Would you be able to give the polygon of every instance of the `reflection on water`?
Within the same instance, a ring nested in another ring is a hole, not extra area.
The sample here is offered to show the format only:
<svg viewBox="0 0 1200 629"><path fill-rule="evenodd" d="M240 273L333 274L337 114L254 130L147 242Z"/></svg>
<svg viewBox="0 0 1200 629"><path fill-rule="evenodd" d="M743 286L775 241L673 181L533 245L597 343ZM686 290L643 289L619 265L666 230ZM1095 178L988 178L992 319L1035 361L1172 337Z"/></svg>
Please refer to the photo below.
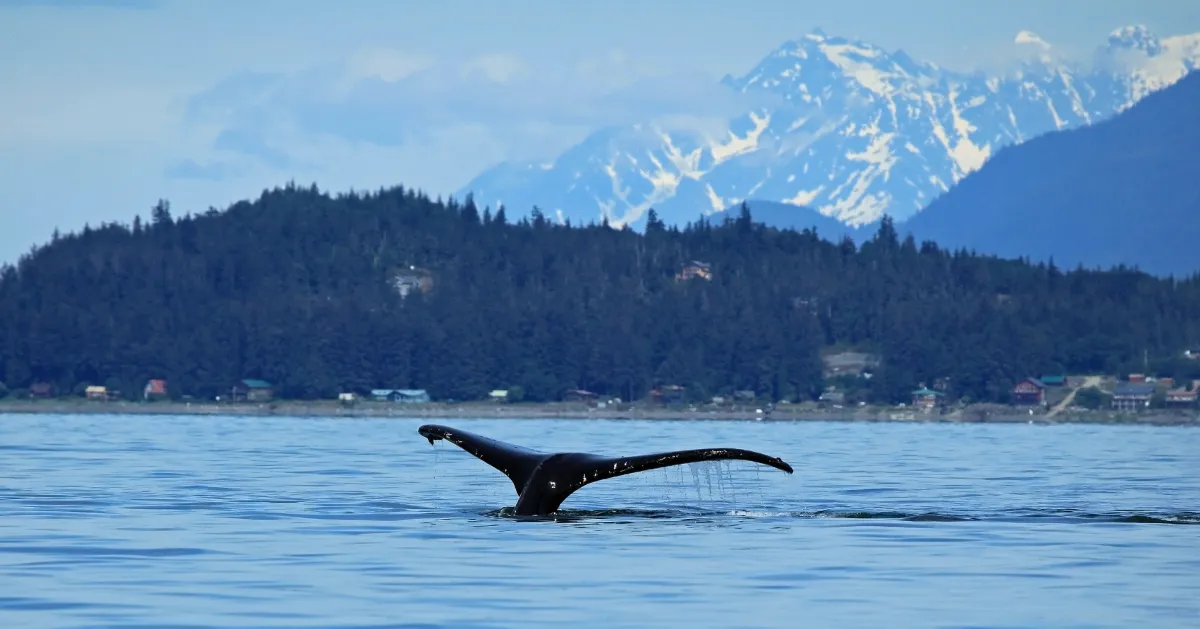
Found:
<svg viewBox="0 0 1200 629"><path fill-rule="evenodd" d="M456 420L450 424L540 450L631 454L716 445L748 448L780 456L796 468L794 476L742 461L691 464L606 480L579 490L551 517L515 516L515 492L508 478L451 444L431 445L415 433L419 420L285 418L9 415L0 420L0 627L206 627L589 626L840 626L1200 627L1198 527L1200 520L1200 431L1187 428L849 423Z"/></svg>

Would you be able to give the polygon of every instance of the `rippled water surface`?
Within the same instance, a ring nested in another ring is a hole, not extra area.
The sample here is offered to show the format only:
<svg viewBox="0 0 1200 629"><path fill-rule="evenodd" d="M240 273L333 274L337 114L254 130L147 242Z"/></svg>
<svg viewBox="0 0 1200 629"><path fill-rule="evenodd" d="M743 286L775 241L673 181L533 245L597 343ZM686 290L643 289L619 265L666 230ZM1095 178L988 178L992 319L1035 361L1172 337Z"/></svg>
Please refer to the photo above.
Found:
<svg viewBox="0 0 1200 629"><path fill-rule="evenodd" d="M508 478L451 444L431 445L415 433L422 421L395 419L4 415L0 428L0 627L561 627L567 624L613 627L1200 627L1200 438L1200 430L1176 427L547 420L445 420L447 424L538 449L630 454L719 445L754 449L781 457L795 467L794 476L746 462L708 463L652 471L595 483L570 497L560 517L531 521L510 516L516 495Z"/></svg>

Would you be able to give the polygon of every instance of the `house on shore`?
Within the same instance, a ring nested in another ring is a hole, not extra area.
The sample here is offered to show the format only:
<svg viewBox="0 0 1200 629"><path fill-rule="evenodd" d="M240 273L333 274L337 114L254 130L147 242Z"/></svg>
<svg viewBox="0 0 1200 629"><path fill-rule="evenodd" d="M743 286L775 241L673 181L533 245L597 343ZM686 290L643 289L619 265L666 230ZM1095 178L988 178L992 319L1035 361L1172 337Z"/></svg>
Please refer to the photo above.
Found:
<svg viewBox="0 0 1200 629"><path fill-rule="evenodd" d="M929 410L939 405L943 402L945 396L940 392L924 387L923 387L912 392L912 406L924 410Z"/></svg>
<svg viewBox="0 0 1200 629"><path fill-rule="evenodd" d="M1132 411L1148 408L1155 389L1154 385L1141 383L1120 383L1115 389L1112 397L1111 406L1113 410Z"/></svg>
<svg viewBox="0 0 1200 629"><path fill-rule="evenodd" d="M164 399L168 396L167 391L167 384L165 379L149 379L143 389L143 399L148 401L154 399Z"/></svg>
<svg viewBox="0 0 1200 629"><path fill-rule="evenodd" d="M846 396L844 392L836 390L827 390L822 392L818 399L818 405L822 408L827 408L831 406L844 406L846 402Z"/></svg>
<svg viewBox="0 0 1200 629"><path fill-rule="evenodd" d="M240 401L262 402L274 399L274 388L272 384L264 380L258 379L243 379L234 385L231 390L231 396L233 401Z"/></svg>
<svg viewBox="0 0 1200 629"><path fill-rule="evenodd" d="M650 395L652 403L668 405L679 404L684 403L685 387L681 385L664 385L651 391Z"/></svg>
<svg viewBox="0 0 1200 629"><path fill-rule="evenodd" d="M569 402L575 402L594 403L598 398L598 394L593 392L581 389L574 389L566 391L563 395L563 400Z"/></svg>
<svg viewBox="0 0 1200 629"><path fill-rule="evenodd" d="M1013 405L1022 406L1035 406L1045 404L1045 392L1046 386L1041 380L1034 378L1026 378L1015 385L1011 393Z"/></svg>
<svg viewBox="0 0 1200 629"><path fill-rule="evenodd" d="M1180 388L1166 392L1166 403L1168 407L1179 408L1195 408L1200 397L1200 391L1195 389L1189 390L1184 388Z"/></svg>
<svg viewBox="0 0 1200 629"><path fill-rule="evenodd" d="M373 389L370 394L375 401L386 401L396 403L428 403L431 399L426 390L422 389Z"/></svg>

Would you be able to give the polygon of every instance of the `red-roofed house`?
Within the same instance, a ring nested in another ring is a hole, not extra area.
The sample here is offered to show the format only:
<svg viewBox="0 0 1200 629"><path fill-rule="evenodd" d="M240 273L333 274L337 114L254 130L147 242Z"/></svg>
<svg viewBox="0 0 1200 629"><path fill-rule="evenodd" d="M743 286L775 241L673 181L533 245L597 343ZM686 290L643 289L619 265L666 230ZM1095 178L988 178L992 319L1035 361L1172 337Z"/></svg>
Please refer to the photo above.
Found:
<svg viewBox="0 0 1200 629"><path fill-rule="evenodd" d="M166 381L162 379L150 379L146 384L144 390L144 400L157 399L162 399L167 397L167 388Z"/></svg>

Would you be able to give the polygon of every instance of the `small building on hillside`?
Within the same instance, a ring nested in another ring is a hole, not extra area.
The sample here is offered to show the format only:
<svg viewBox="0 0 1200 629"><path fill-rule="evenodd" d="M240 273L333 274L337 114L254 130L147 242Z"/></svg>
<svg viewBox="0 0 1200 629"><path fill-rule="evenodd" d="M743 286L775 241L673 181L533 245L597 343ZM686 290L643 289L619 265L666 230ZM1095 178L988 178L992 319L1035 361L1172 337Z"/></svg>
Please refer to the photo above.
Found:
<svg viewBox="0 0 1200 629"><path fill-rule="evenodd" d="M433 275L429 270L414 266L410 266L406 269L397 272L392 275L391 284L401 297L406 297L414 291L419 291L426 294L433 288Z"/></svg>
<svg viewBox="0 0 1200 629"><path fill-rule="evenodd" d="M258 379L243 379L237 383L232 387L231 394L233 401L252 401L256 402L269 401L274 398L274 389L272 384L264 380Z"/></svg>
<svg viewBox="0 0 1200 629"><path fill-rule="evenodd" d="M864 376L871 373L879 367L882 359L877 355L861 352L846 351L822 356L823 370L823 377L828 378L847 375Z"/></svg>
<svg viewBox="0 0 1200 629"><path fill-rule="evenodd" d="M108 392L106 387L97 385L86 386L85 393L85 397L90 400L105 401L108 399Z"/></svg>
<svg viewBox="0 0 1200 629"><path fill-rule="evenodd" d="M1037 380L1045 387L1061 387L1066 385L1066 376L1062 375L1044 375Z"/></svg>
<svg viewBox="0 0 1200 629"><path fill-rule="evenodd" d="M149 379L144 387L143 396L143 400L165 399L167 396L167 382L163 379Z"/></svg>
<svg viewBox="0 0 1200 629"><path fill-rule="evenodd" d="M495 402L504 402L508 401L508 391L501 389L498 389L490 391L488 396L489 400Z"/></svg>
<svg viewBox="0 0 1200 629"><path fill-rule="evenodd" d="M676 275L676 281L686 281L698 277L707 280L712 280L712 272L710 264L693 260L683 266L681 270Z"/></svg>
<svg viewBox="0 0 1200 629"><path fill-rule="evenodd" d="M1026 378L1015 385L1012 390L1012 401L1013 405L1024 406L1029 406L1042 405L1045 401L1045 386L1039 379L1033 378Z"/></svg>
<svg viewBox="0 0 1200 629"><path fill-rule="evenodd" d="M1113 393L1111 405L1114 410L1132 411L1147 408L1154 393L1155 387L1150 384L1138 384L1122 383L1117 386Z"/></svg>

